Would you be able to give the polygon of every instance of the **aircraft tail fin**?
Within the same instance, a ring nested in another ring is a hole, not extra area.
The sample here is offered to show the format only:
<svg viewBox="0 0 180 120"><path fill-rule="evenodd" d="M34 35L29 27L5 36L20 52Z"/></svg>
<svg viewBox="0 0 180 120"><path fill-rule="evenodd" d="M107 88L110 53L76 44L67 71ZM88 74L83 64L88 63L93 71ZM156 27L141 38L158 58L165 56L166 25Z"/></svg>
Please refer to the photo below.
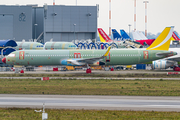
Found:
<svg viewBox="0 0 180 120"><path fill-rule="evenodd" d="M170 26L172 27L166 27L163 31L155 40L147 49L148 50L169 50L169 48L170 44L173 31L174 27L175 26Z"/></svg>
<svg viewBox="0 0 180 120"><path fill-rule="evenodd" d="M133 39L136 40L142 40L142 38L137 31L133 31L132 34Z"/></svg>
<svg viewBox="0 0 180 120"><path fill-rule="evenodd" d="M117 29L112 29L113 38L118 40L122 38L120 34L115 30Z"/></svg>
<svg viewBox="0 0 180 120"><path fill-rule="evenodd" d="M180 38L177 32L175 30L172 35L172 40L180 40Z"/></svg>
<svg viewBox="0 0 180 120"><path fill-rule="evenodd" d="M131 39L127 33L123 30L120 30L121 35L123 39Z"/></svg>
<svg viewBox="0 0 180 120"><path fill-rule="evenodd" d="M137 32L141 38L142 39L148 39L141 31L137 31Z"/></svg>
<svg viewBox="0 0 180 120"><path fill-rule="evenodd" d="M110 42L114 40L111 40L107 34L106 34L102 28L98 28L98 31L101 43L102 42Z"/></svg>

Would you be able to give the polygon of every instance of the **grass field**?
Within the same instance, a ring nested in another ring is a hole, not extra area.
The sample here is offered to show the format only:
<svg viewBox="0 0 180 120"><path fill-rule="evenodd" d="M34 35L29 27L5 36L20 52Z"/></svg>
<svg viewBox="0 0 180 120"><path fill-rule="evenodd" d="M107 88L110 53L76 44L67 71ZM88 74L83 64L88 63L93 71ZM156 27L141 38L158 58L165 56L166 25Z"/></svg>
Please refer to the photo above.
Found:
<svg viewBox="0 0 180 120"><path fill-rule="evenodd" d="M155 80L104 80L62 80L64 79L59 80L55 80L43 81L39 80L23 79L0 79L0 94L50 94L71 95L128 95L149 96L180 96L180 81L172 80L161 80L163 79Z"/></svg>
<svg viewBox="0 0 180 120"><path fill-rule="evenodd" d="M128 73L128 74L115 73L99 74L92 73L90 74L86 74L84 71L84 73L68 74L59 74L57 73L51 74L47 72L47 74L36 74L32 73L16 74L12 73L14 74L0 74L0 77L77 77L75 76L80 77L92 77L90 78L95 77L120 77L118 78L122 77L124 78L129 77L144 78L148 77L155 78L180 78L180 74L170 75L165 74L167 73L161 74L141 73L142 72L136 73L131 73L133 74Z"/></svg>
<svg viewBox="0 0 180 120"><path fill-rule="evenodd" d="M145 111L119 111L101 110L64 110L50 109L46 109L46 113L48 113L48 119L51 120L101 120L138 120L176 120L180 119L180 113L178 112L159 112L149 111L151 112ZM42 113L38 113L34 112L34 109L30 109L26 108L25 109L15 108L7 108L9 109L0 108L0 120L40 120L42 117Z"/></svg>

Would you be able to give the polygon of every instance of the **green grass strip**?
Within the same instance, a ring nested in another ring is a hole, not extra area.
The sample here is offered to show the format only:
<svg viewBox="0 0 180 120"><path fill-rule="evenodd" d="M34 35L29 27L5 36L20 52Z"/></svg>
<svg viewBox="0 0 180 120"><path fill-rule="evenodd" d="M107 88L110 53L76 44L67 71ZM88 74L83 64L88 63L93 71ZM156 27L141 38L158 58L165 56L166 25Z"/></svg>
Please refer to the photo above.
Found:
<svg viewBox="0 0 180 120"><path fill-rule="evenodd" d="M35 80L27 79L1 79L0 82L0 94L47 94L68 95L124 95L145 96L180 96L180 82L175 80L165 80L161 79L157 80L109 80L65 80L52 80L44 81L33 79Z"/></svg>
<svg viewBox="0 0 180 120"><path fill-rule="evenodd" d="M93 73L93 72L90 74L86 74L85 71L81 71L85 73L81 73L71 74L72 73L62 74L57 73L51 74L50 73L44 74L28 73L21 74L21 73L14 74L16 73L10 74L0 74L0 77L91 77L89 78L96 77L124 77L122 78L126 77L130 77L143 78L147 77L156 78L180 78L180 74L177 74L167 75L167 73L161 73L157 74L151 73L140 73L142 72L136 73L129 73L125 74L117 73L110 73L112 72L104 74L100 73Z"/></svg>
<svg viewBox="0 0 180 120"><path fill-rule="evenodd" d="M55 109L46 109L46 113L48 113L48 120L138 120L178 120L180 117L180 113L178 112L163 112L145 111L124 111L106 110L69 110L59 109L61 110ZM3 120L41 120L42 118L42 113L38 113L34 112L34 109L30 109L26 108L25 109L17 108L0 108L0 119Z"/></svg>

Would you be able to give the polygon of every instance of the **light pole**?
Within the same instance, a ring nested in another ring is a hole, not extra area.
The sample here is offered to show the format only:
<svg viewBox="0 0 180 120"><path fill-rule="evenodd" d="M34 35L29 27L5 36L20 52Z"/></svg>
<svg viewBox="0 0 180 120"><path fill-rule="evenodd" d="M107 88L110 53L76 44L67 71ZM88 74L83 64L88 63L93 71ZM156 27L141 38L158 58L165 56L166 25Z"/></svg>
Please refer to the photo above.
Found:
<svg viewBox="0 0 180 120"><path fill-rule="evenodd" d="M36 28L38 24L34 24L35 28L35 40L36 38Z"/></svg>
<svg viewBox="0 0 180 120"><path fill-rule="evenodd" d="M148 5L149 1L143 1L144 4L145 2L145 35L147 38L147 3Z"/></svg>
<svg viewBox="0 0 180 120"><path fill-rule="evenodd" d="M129 38L130 36L130 30L131 24L127 25L129 26Z"/></svg>
<svg viewBox="0 0 180 120"><path fill-rule="evenodd" d="M74 25L74 44L75 42L75 28L76 24L72 24Z"/></svg>

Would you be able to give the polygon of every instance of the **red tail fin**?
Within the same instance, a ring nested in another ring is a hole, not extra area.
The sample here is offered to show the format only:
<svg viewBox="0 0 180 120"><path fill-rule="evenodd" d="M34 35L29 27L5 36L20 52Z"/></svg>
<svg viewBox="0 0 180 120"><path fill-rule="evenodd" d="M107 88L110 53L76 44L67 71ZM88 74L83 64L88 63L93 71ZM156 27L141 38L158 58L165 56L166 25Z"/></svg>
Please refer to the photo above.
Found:
<svg viewBox="0 0 180 120"><path fill-rule="evenodd" d="M100 37L100 41L103 42L111 42L114 41L110 39L108 35L104 32L102 28L98 28L99 35Z"/></svg>

